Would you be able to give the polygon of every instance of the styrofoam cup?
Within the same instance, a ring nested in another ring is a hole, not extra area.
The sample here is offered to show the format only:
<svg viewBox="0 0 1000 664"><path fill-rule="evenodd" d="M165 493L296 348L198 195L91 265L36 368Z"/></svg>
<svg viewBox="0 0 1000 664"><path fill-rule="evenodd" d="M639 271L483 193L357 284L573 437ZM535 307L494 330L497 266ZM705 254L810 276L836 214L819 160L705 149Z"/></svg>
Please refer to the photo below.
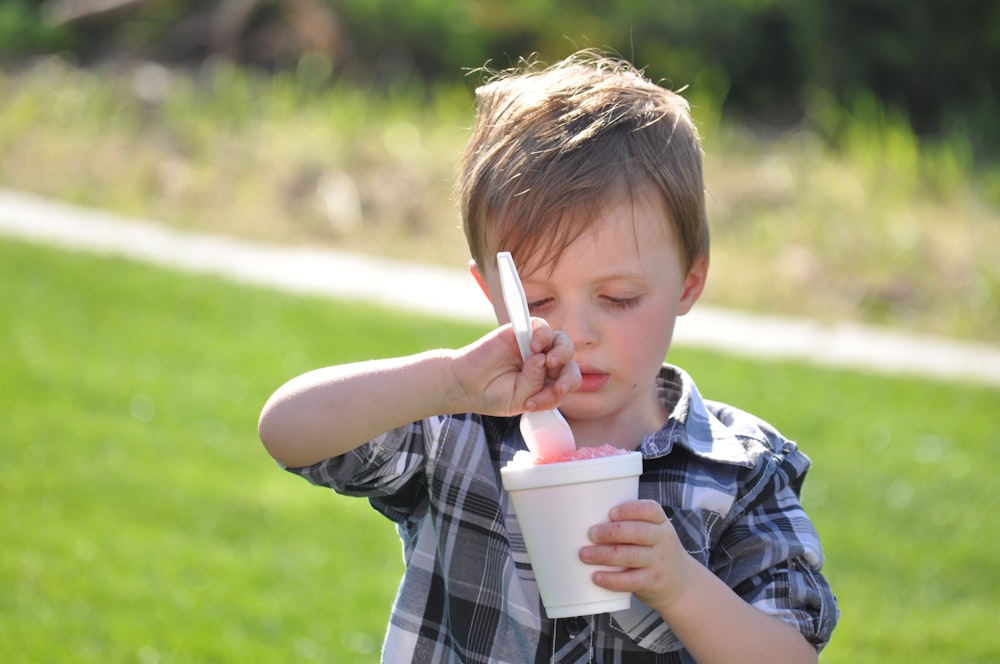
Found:
<svg viewBox="0 0 1000 664"><path fill-rule="evenodd" d="M579 557L579 550L590 543L587 534L590 527L609 521L609 512L613 507L636 499L638 495L638 479L642 472L642 456L638 451L612 456L531 466L506 466L500 469L503 486L509 492L548 618L559 618L617 611L629 608L632 593L607 590L594 585L591 576L598 569L617 569L584 564Z"/></svg>

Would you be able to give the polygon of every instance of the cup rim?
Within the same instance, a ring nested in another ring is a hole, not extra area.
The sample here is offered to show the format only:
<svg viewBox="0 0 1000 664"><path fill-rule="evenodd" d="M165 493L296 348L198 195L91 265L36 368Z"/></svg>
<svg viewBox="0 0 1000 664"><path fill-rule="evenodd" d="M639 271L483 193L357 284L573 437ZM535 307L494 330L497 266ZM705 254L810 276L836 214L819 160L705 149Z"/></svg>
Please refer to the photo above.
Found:
<svg viewBox="0 0 1000 664"><path fill-rule="evenodd" d="M634 451L611 456L551 463L532 466L505 466L500 469L501 478L506 491L514 491L621 478L642 475L642 452Z"/></svg>

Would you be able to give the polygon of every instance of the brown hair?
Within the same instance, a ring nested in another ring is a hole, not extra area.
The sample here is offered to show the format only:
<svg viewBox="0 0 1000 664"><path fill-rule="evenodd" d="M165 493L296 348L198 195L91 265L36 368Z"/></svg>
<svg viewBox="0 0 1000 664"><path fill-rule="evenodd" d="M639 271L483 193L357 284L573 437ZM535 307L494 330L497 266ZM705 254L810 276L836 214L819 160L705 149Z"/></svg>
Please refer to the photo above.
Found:
<svg viewBox="0 0 1000 664"><path fill-rule="evenodd" d="M519 263L530 263L532 268L554 264L569 243L585 231L610 198L623 194L633 199L649 190L661 196L687 268L699 257L708 254L709 236L705 210L701 144L685 98L648 80L643 73L624 61L586 49L546 69L532 62L496 74L476 91L477 121L460 164L457 191L467 240L473 259L484 267L496 260L487 249L511 251Z"/></svg>

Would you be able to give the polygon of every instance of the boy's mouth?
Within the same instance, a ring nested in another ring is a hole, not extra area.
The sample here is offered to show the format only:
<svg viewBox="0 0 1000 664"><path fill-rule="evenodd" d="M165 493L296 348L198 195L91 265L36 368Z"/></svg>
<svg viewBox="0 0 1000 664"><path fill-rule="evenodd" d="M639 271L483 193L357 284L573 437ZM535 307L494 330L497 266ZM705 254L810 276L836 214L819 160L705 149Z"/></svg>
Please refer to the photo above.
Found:
<svg viewBox="0 0 1000 664"><path fill-rule="evenodd" d="M590 367L581 367L582 382L579 392L589 393L598 391L606 385L610 378L610 374Z"/></svg>

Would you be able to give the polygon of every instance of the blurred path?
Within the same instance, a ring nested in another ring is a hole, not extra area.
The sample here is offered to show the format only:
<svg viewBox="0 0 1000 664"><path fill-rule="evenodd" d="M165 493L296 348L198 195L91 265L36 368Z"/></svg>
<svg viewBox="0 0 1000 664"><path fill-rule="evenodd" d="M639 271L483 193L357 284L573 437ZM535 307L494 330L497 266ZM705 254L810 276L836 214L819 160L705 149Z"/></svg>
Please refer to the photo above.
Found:
<svg viewBox="0 0 1000 664"><path fill-rule="evenodd" d="M189 272L211 274L251 284L306 294L352 299L487 325L494 321L492 310L470 276L462 271L369 258L332 250L282 247L228 237L184 232L146 221L133 220L0 189L0 234L66 248L123 256ZM824 365L946 379L961 378L1000 387L1000 346L905 334L856 325L823 326L806 320L744 314L697 305L692 313L678 320L674 343L751 356L801 360Z"/></svg>

